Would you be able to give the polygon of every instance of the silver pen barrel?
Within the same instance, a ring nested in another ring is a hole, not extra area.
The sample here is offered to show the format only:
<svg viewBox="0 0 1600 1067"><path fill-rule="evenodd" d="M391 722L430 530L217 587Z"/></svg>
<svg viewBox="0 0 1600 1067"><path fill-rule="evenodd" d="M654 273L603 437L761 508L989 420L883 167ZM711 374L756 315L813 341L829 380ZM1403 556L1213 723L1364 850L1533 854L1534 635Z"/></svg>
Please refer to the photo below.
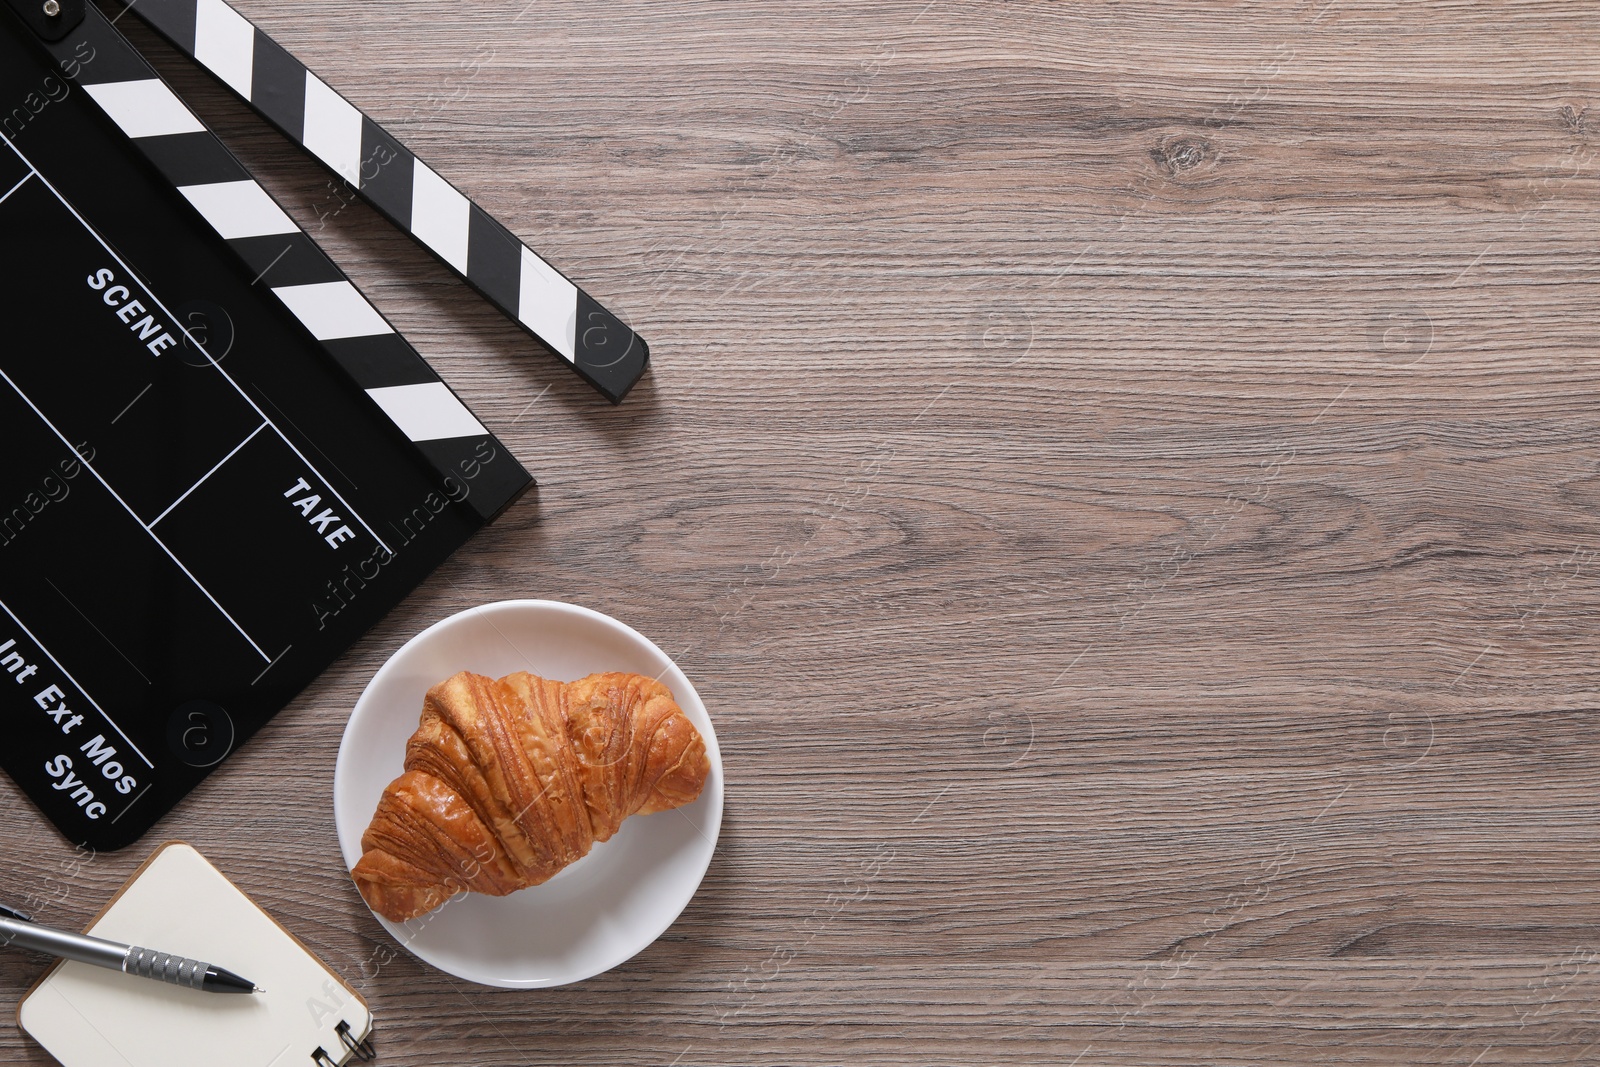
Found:
<svg viewBox="0 0 1600 1067"><path fill-rule="evenodd" d="M0 919L0 945L19 947L92 965L122 970L130 947L102 939L52 929L10 919Z"/></svg>
<svg viewBox="0 0 1600 1067"><path fill-rule="evenodd" d="M15 946L87 964L121 971L138 976L198 990L203 989L208 965L195 960L84 935L66 932L8 919L0 919L0 946Z"/></svg>

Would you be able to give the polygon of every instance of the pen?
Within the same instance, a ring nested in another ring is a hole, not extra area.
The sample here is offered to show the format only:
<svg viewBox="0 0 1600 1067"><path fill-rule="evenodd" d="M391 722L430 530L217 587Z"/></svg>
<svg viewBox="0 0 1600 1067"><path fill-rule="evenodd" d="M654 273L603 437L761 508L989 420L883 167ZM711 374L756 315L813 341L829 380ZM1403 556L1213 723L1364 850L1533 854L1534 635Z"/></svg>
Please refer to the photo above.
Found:
<svg viewBox="0 0 1600 1067"><path fill-rule="evenodd" d="M206 992L221 993L251 993L259 991L254 983L220 967L161 952L39 926L22 913L0 906L0 946L21 948Z"/></svg>

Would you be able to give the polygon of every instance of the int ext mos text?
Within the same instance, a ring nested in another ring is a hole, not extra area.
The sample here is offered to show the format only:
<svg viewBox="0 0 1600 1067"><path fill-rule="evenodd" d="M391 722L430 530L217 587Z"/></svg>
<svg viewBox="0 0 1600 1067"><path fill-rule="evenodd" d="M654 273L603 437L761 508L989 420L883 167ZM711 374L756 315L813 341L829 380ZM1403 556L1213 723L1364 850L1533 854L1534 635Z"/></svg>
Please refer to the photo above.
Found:
<svg viewBox="0 0 1600 1067"><path fill-rule="evenodd" d="M78 747L81 763L76 770L73 757L63 752L45 763L45 771L53 780L51 788L64 793L81 808L85 817L94 821L106 813L107 806L96 797L95 789L101 785L95 774L118 793L126 796L139 786L136 778L126 773L123 765L117 758L117 750L98 732ZM34 703L69 737L84 721L84 716L75 712L68 704L66 694L59 685L51 682L33 696ZM38 664L28 663L19 650L13 637L0 644L0 664L18 685L39 674Z"/></svg>

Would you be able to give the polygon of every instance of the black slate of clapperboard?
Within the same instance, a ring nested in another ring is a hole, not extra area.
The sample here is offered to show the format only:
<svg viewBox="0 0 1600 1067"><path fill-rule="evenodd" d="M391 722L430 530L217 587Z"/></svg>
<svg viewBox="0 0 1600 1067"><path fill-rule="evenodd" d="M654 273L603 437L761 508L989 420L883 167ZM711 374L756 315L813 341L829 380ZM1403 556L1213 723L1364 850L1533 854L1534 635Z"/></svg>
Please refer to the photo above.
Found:
<svg viewBox="0 0 1600 1067"><path fill-rule="evenodd" d="M0 764L69 840L100 850L123 847L146 831L438 565L531 484L517 460L491 435L420 444L410 441L363 388L359 351L339 360L255 281L239 249L227 247L161 174L157 146L134 147L59 63L87 63L102 82L149 78L149 68L114 35L67 39L52 59L6 9L0 13L0 521ZM335 744L344 709L316 707L305 714L329 717L328 744ZM225 772L210 795L226 795Z"/></svg>

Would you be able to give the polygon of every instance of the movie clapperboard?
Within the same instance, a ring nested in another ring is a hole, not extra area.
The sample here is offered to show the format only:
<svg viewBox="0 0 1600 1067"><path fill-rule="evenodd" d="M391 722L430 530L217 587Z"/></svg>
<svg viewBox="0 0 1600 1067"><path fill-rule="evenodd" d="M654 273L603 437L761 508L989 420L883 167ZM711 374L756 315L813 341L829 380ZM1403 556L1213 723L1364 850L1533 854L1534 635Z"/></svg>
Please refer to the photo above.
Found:
<svg viewBox="0 0 1600 1067"><path fill-rule="evenodd" d="M0 10L0 474L0 764L69 840L102 851L132 843L445 559L533 484L529 474L161 79L100 10L79 0L4 0ZM615 403L644 372L649 352L635 334L222 0L140 0L129 8L345 181Z"/></svg>

